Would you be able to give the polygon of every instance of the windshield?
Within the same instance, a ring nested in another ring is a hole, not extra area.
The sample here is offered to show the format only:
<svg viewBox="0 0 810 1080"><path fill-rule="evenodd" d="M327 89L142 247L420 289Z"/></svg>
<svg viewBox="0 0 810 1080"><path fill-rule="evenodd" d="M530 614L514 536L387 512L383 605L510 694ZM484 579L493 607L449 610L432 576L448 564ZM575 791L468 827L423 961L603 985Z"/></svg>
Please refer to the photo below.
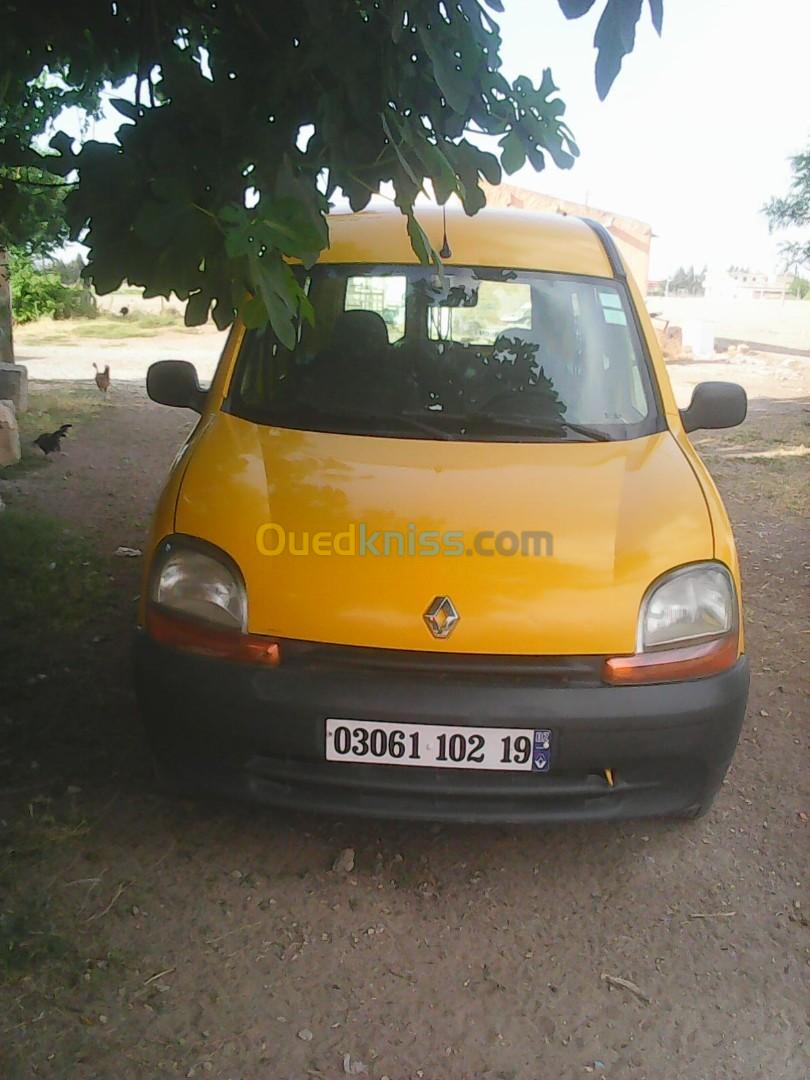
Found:
<svg viewBox="0 0 810 1080"><path fill-rule="evenodd" d="M584 441L634 438L658 430L658 418L648 370L623 286L610 280L501 269L446 267L441 275L427 267L320 265L306 277L306 287L315 312L315 325L303 324L292 352L280 345L270 330L246 332L226 409L258 423L291 428L407 438L515 441Z"/></svg>

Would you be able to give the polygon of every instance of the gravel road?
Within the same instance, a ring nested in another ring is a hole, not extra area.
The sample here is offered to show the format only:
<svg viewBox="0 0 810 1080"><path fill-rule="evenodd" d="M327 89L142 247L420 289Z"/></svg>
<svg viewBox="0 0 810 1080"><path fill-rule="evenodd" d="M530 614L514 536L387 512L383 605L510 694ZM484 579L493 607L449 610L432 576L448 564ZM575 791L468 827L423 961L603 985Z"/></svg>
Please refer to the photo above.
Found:
<svg viewBox="0 0 810 1080"><path fill-rule="evenodd" d="M43 641L43 679L0 704L4 741L0 889L7 937L13 914L36 912L56 945L33 966L0 980L0 1075L7 1077L122 1078L211 1076L228 1080L328 1080L348 1075L391 1080L755 1080L805 1080L810 1074L809 832L807 459L795 448L808 446L808 370L779 364L763 375L747 427L706 440L704 450L728 501L740 548L746 592L748 646L754 673L750 710L737 757L711 814L697 823L640 822L618 827L470 828L350 821L167 798L155 793L128 683L128 641L140 561L112 558L118 544L143 547L149 509L189 418L147 402L140 386L123 380L168 345L145 339L115 359L112 400L73 434L68 456L0 485L8 505L45 511L91 537L119 599L87 627L86 639ZM686 397L696 368L672 368ZM34 375L51 361L19 350Z"/></svg>

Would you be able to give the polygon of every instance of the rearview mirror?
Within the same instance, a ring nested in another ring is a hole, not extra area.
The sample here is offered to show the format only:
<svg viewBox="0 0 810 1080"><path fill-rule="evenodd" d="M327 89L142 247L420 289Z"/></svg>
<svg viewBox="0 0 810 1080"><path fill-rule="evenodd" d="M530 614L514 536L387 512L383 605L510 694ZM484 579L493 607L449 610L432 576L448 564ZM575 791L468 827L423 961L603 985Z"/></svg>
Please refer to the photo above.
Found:
<svg viewBox="0 0 810 1080"><path fill-rule="evenodd" d="M195 367L191 362L180 360L166 360L151 364L147 371L146 386L149 397L157 403L173 407L188 408L200 413L204 404L206 393L200 387Z"/></svg>
<svg viewBox="0 0 810 1080"><path fill-rule="evenodd" d="M685 430L689 432L700 429L715 429L733 427L743 422L747 412L747 395L742 387L734 383L718 381L702 382L695 386L689 406L679 411Z"/></svg>

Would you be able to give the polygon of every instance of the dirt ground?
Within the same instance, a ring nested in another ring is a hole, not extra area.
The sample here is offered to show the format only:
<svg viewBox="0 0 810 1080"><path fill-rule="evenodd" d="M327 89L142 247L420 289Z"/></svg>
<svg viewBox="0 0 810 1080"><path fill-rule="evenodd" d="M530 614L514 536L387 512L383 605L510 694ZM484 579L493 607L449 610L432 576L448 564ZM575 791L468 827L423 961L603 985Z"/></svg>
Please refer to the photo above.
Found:
<svg viewBox="0 0 810 1080"><path fill-rule="evenodd" d="M86 320L43 321L15 328L15 359L26 366L30 380L91 380L94 374L93 363L102 369L109 364L115 381L143 381L149 364L162 359L186 359L195 364L201 381L206 382L212 375L226 336L209 323L202 327L186 328L181 325L168 329L131 328L119 322L121 337L85 337L103 327L109 332L109 318L98 322Z"/></svg>
<svg viewBox="0 0 810 1080"><path fill-rule="evenodd" d="M810 373L806 360L740 357L732 361L671 366L682 400L701 377L739 378L753 395L750 417L742 429L696 436L728 503L742 559L753 684L746 726L731 772L709 816L695 823L646 821L621 826L528 828L430 826L319 818L234 805L171 800L155 792L130 688L128 649L141 560L114 557L118 545L142 548L151 507L179 442L191 426L190 415L153 406L138 383L115 382L110 400L93 406L70 434L67 456L0 478L0 493L10 508L43 511L87 537L110 588L110 602L92 607L78 634L44 637L39 654L1 701L0 889L6 966L0 968L0 1076L70 1078L218 1077L227 1080L327 1080L347 1075L396 1080L567 1080L592 1075L617 1080L803 1080L810 1076L810 891L810 826L808 449L810 445ZM336 855L349 847L356 853L353 870L333 870ZM35 383L31 411L57 388ZM638 992L608 982L605 975L632 981Z"/></svg>

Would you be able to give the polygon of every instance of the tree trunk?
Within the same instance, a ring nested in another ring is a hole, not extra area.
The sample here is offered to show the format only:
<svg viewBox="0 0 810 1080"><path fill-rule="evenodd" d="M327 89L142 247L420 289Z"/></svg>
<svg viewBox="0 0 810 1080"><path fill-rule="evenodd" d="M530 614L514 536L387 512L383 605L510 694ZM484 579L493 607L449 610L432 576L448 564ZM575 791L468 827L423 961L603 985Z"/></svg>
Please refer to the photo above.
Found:
<svg viewBox="0 0 810 1080"><path fill-rule="evenodd" d="M14 363L11 299L10 272L8 256L8 252L0 246L0 363Z"/></svg>

